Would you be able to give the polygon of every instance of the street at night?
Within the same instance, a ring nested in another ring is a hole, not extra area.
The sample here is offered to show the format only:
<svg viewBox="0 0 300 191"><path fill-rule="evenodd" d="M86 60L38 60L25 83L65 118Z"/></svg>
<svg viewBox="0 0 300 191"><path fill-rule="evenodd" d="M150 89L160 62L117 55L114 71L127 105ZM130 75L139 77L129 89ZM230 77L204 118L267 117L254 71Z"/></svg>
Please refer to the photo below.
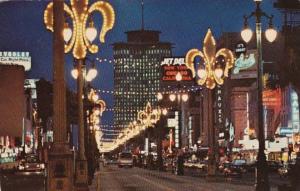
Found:
<svg viewBox="0 0 300 191"><path fill-rule="evenodd" d="M39 1L17 0L0 0L0 191L300 191L300 0L49 0Z"/></svg>

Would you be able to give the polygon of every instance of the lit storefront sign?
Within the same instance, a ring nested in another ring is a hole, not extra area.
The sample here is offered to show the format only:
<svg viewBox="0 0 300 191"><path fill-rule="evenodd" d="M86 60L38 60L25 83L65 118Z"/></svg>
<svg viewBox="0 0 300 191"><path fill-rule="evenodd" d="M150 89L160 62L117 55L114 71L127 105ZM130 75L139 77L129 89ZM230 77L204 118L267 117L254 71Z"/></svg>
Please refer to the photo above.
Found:
<svg viewBox="0 0 300 191"><path fill-rule="evenodd" d="M175 113L175 119L177 123L176 122L175 129L175 137L174 135L175 141L175 147L178 148L179 148L179 132L180 134L179 129L179 114L177 110Z"/></svg>
<svg viewBox="0 0 300 191"><path fill-rule="evenodd" d="M223 98L222 87L219 85L217 85L216 90L216 113L217 125L219 128L223 128L224 127L223 122Z"/></svg>
<svg viewBox="0 0 300 191"><path fill-rule="evenodd" d="M179 58L164 58L162 62L161 61L162 77L162 81L176 81L176 75L179 71L181 73L182 77L182 81L192 81L193 79L191 72L186 66L185 63L185 58L181 57L177 57Z"/></svg>
<svg viewBox="0 0 300 191"><path fill-rule="evenodd" d="M25 71L29 71L31 68L31 58L29 52L15 52L3 51L5 52L0 52L0 64L7 65L20 65L24 67L25 69Z"/></svg>
<svg viewBox="0 0 300 191"><path fill-rule="evenodd" d="M232 71L231 79L242 79L253 78L257 78L257 55L257 51L255 50L248 50L248 53L244 52L241 53L236 56L237 57L234 67Z"/></svg>
<svg viewBox="0 0 300 191"><path fill-rule="evenodd" d="M291 95L291 112L292 128L294 133L300 132L299 121L300 123L299 116L299 112L298 97L296 92L292 90Z"/></svg>
<svg viewBox="0 0 300 191"><path fill-rule="evenodd" d="M264 90L263 93L263 105L266 106L280 107L281 105L281 89L277 88L279 89L273 90Z"/></svg>

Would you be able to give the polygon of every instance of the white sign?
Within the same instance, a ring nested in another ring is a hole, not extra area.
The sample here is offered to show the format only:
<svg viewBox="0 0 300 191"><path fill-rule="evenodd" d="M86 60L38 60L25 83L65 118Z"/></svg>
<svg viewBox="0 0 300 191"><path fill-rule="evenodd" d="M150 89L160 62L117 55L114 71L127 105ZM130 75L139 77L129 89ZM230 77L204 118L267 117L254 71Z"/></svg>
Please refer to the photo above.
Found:
<svg viewBox="0 0 300 191"><path fill-rule="evenodd" d="M3 52L0 52L0 64L7 65L20 65L24 67L25 69L25 71L29 71L31 68L31 58L29 54L29 52L12 52L7 51Z"/></svg>
<svg viewBox="0 0 300 191"><path fill-rule="evenodd" d="M161 61L161 65L185 65L185 58L181 57L177 57L179 58L164 58L162 62Z"/></svg>

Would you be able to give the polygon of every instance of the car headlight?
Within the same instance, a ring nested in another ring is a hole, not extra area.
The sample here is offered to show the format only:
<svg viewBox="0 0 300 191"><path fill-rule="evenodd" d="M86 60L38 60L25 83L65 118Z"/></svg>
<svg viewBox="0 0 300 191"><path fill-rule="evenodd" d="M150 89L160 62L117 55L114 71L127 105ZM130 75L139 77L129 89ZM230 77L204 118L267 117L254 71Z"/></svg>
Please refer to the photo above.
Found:
<svg viewBox="0 0 300 191"><path fill-rule="evenodd" d="M24 166L20 165L18 167L19 170L24 170Z"/></svg>
<svg viewBox="0 0 300 191"><path fill-rule="evenodd" d="M45 165L44 164L40 164L40 168L44 169L45 167Z"/></svg>
<svg viewBox="0 0 300 191"><path fill-rule="evenodd" d="M25 165L26 168L29 168L29 165Z"/></svg>

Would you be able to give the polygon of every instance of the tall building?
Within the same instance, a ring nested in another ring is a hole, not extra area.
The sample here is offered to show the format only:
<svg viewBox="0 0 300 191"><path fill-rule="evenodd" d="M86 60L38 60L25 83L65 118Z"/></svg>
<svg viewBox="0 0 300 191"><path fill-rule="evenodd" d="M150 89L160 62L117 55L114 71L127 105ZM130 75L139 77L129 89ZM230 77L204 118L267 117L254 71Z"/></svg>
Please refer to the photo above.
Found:
<svg viewBox="0 0 300 191"><path fill-rule="evenodd" d="M164 57L170 57L172 54L171 50L172 44L168 42L161 42L159 38L160 31L145 30L140 30L126 32L127 36L127 42L118 42L113 44L114 56L115 63L114 68L114 110L115 108L114 116L114 126L117 128L124 128L130 122L132 122L137 119L137 112L144 109L148 101L152 105L156 105L156 94L159 90L160 74L160 63Z"/></svg>

